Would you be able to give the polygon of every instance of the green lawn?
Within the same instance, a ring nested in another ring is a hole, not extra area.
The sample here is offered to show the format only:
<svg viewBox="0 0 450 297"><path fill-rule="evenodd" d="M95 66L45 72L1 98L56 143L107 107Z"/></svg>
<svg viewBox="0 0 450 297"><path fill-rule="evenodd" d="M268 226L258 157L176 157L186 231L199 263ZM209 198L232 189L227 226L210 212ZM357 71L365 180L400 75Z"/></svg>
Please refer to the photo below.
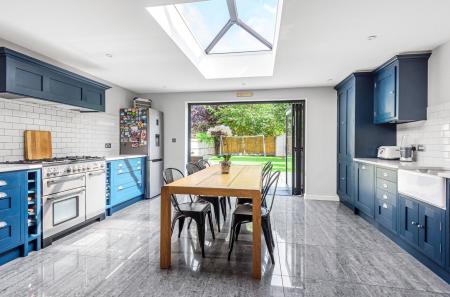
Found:
<svg viewBox="0 0 450 297"><path fill-rule="evenodd" d="M276 157L270 156L266 157L262 156L232 156L231 160L233 164L250 165L254 165L259 164L264 165L266 162L271 161L273 165L273 170L282 172L286 171L286 157ZM211 158L210 157L209 161L214 164L218 163L221 159L215 156ZM288 168L289 172L291 169L291 163L289 160Z"/></svg>

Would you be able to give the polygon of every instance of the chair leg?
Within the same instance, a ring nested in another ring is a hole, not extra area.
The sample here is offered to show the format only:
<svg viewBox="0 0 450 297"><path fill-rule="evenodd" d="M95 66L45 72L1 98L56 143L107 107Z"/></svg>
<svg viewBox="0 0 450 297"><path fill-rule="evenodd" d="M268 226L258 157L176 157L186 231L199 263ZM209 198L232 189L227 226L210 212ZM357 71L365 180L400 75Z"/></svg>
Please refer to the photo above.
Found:
<svg viewBox="0 0 450 297"><path fill-rule="evenodd" d="M268 223L265 219L262 223L262 228L266 244L271 258L272 264L275 264L273 252L273 248L270 235L269 232L269 228Z"/></svg>
<svg viewBox="0 0 450 297"><path fill-rule="evenodd" d="M225 197L221 197L223 198L219 198L220 203L220 207L221 209L224 221L224 222L226 221L227 213L226 206L226 202Z"/></svg>
<svg viewBox="0 0 450 297"><path fill-rule="evenodd" d="M220 232L220 210L219 201L217 199L211 204L213 204L214 214L216 221L218 229L218 232Z"/></svg>
<svg viewBox="0 0 450 297"><path fill-rule="evenodd" d="M226 197L228 202L229 207L231 210L231 199L228 195L228 197Z"/></svg>
<svg viewBox="0 0 450 297"><path fill-rule="evenodd" d="M190 229L191 224L193 220L191 217L188 225L188 229Z"/></svg>
<svg viewBox="0 0 450 297"><path fill-rule="evenodd" d="M269 231L271 239L272 244L275 248L275 242L273 234L273 230L271 224L270 215L267 219L268 221Z"/></svg>
<svg viewBox="0 0 450 297"><path fill-rule="evenodd" d="M179 238L180 238L184 224L185 220L185 217L180 217L178 221L179 232L178 237Z"/></svg>
<svg viewBox="0 0 450 297"><path fill-rule="evenodd" d="M205 224L204 215L200 215L199 217L195 218L197 225L198 238L200 246L202 252L202 256L204 259L205 255L204 249L204 245L205 235L204 237L205 231Z"/></svg>
<svg viewBox="0 0 450 297"><path fill-rule="evenodd" d="M213 239L215 240L214 226L213 225L211 211L208 211L207 213L209 224L211 231Z"/></svg>
<svg viewBox="0 0 450 297"><path fill-rule="evenodd" d="M230 259L234 244L235 240L235 238L236 230L239 225L240 228L240 224L239 222L236 226L232 226L232 230L233 230L231 235L230 238L230 243L228 255L228 261L230 261Z"/></svg>
<svg viewBox="0 0 450 297"><path fill-rule="evenodd" d="M230 231L229 240L229 250L231 246L231 243L234 239L235 233L234 235L235 231L234 229L235 225L234 227L235 222L234 215L232 218Z"/></svg>
<svg viewBox="0 0 450 297"><path fill-rule="evenodd" d="M171 234L172 236L173 232L177 219L178 221L179 216L174 216L172 220L171 227Z"/></svg>
<svg viewBox="0 0 450 297"><path fill-rule="evenodd" d="M239 234L241 229L241 225L239 222L236 226L235 237L236 242L238 239Z"/></svg>

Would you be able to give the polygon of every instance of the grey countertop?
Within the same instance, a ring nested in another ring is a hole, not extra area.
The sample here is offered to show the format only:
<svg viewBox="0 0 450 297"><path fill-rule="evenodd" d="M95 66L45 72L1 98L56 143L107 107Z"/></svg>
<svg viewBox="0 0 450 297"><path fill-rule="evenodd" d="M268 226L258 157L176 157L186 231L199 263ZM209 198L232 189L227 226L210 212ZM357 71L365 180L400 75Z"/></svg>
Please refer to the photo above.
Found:
<svg viewBox="0 0 450 297"><path fill-rule="evenodd" d="M116 155L118 156L113 156L105 157L105 160L108 161L118 160L127 159L143 157L147 157L147 155Z"/></svg>
<svg viewBox="0 0 450 297"><path fill-rule="evenodd" d="M40 164L0 164L0 172L7 172L18 171L27 170L38 169L42 168L42 165Z"/></svg>

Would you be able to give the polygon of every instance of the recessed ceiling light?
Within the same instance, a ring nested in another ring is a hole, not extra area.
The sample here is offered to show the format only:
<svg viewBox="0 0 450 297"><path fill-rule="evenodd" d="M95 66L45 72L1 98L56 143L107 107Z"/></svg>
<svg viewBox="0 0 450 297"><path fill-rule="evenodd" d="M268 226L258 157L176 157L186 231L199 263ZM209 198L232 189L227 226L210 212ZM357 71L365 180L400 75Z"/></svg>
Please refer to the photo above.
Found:
<svg viewBox="0 0 450 297"><path fill-rule="evenodd" d="M326 81L331 82L334 80L331 78L330 78Z"/></svg>
<svg viewBox="0 0 450 297"><path fill-rule="evenodd" d="M243 86L245 86L248 85L244 82L240 84Z"/></svg>
<svg viewBox="0 0 450 297"><path fill-rule="evenodd" d="M112 58L113 57L111 53L106 53L105 56L109 58Z"/></svg>
<svg viewBox="0 0 450 297"><path fill-rule="evenodd" d="M376 35L370 35L370 37L369 35L367 39L370 40L368 41L374 40L379 36Z"/></svg>

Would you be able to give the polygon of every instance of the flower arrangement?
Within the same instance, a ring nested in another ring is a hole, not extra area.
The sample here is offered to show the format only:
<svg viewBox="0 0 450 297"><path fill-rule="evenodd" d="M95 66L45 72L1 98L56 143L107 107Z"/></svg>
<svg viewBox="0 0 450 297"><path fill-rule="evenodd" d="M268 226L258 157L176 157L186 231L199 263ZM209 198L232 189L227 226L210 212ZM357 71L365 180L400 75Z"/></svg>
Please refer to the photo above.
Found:
<svg viewBox="0 0 450 297"><path fill-rule="evenodd" d="M228 174L230 169L231 163L231 159L232 155L228 154L224 155L222 155L221 158L223 158L223 161L220 162L222 174Z"/></svg>

